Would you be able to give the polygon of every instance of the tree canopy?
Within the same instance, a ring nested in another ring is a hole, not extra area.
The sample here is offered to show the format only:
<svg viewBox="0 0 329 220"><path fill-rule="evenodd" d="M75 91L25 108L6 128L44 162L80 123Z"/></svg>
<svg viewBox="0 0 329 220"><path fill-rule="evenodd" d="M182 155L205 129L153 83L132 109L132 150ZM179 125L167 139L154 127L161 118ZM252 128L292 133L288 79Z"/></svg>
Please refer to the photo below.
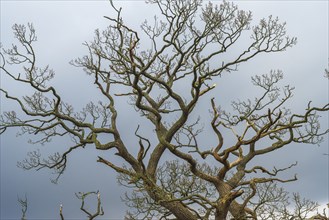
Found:
<svg viewBox="0 0 329 220"><path fill-rule="evenodd" d="M105 16L110 25L104 30L96 30L93 41L84 43L88 54L70 62L92 77L91 85L97 87L101 101L88 103L81 111L76 111L72 104L65 102L65 94L61 94L50 84L55 72L48 66L39 68L33 44L37 39L33 24L24 25L14 24L13 30L19 45L1 51L1 72L13 80L31 87L34 91L33 95L19 97L4 89L0 89L6 98L18 104L24 116L13 111L3 112L0 119L0 134L13 127L21 127L21 134L29 134L39 137L34 143L47 144L52 138L66 136L71 137L72 145L63 152L59 152L45 158L37 151L30 152L27 159L18 164L24 169L52 169L58 174L53 181L57 181L67 168L68 155L77 149L92 146L97 150L108 151L124 160L124 164L114 164L110 157L99 156L96 161L117 171L119 183L134 190L125 197L126 204L133 209L127 215L128 219L144 218L171 219L226 219L230 216L234 219L278 219L299 218L315 209L316 205L308 201L301 202L299 195L293 194L294 201L302 207L306 206L306 212L291 213L282 206L276 204L278 198L284 202L287 194L275 186L276 182L284 183L297 180L296 176L284 179L277 175L296 165L270 169L258 164L255 158L265 155L294 143L307 144L319 144L329 129L321 129L319 121L320 114L327 114L329 107L328 102L318 107L308 101L304 113L295 113L285 106L292 99L294 88L290 86L278 87L284 73L280 70L272 70L267 74L251 77L252 84L263 91L259 96L245 100L232 101L232 111L224 110L213 92L216 87L214 79L238 70L238 66L262 54L282 52L296 44L297 38L287 36L285 23L271 16L252 26L252 12L240 10L234 3L226 2L204 4L201 0L149 0L148 4L156 4L161 13L151 21L145 21L137 31L125 23L121 15L122 10L110 2L117 15L112 17ZM117 104L118 100L129 98L126 108L134 108L145 122L152 125L153 134L140 133L141 124L134 128L126 128L138 138L134 146L128 146L122 137L118 117L120 110ZM210 146L198 136L203 131L199 118L192 117L201 100L207 100L211 120L207 122L211 127L215 144ZM234 47L247 35L249 43L244 47ZM13 64L22 69L14 73L10 68ZM78 196L84 205L85 192ZM99 203L97 215L103 212ZM170 153L170 161L165 156L165 152ZM89 215L94 216L84 209L82 204L81 209Z"/></svg>

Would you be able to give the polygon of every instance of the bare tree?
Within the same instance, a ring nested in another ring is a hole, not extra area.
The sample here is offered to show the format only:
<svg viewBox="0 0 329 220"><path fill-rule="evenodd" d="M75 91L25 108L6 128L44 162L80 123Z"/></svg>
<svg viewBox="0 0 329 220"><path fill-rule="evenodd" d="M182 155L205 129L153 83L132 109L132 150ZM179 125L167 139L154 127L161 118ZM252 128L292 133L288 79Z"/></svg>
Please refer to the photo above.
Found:
<svg viewBox="0 0 329 220"><path fill-rule="evenodd" d="M77 198L81 200L81 205L80 209L86 214L87 214L89 220L92 220L99 216L100 216L104 215L103 206L102 208L101 203L100 192L98 191L96 192L88 192L86 193L80 192L76 194ZM91 194L97 195L97 205L96 212L93 214L85 208L85 198L90 195L93 195Z"/></svg>
<svg viewBox="0 0 329 220"><path fill-rule="evenodd" d="M28 201L26 196L26 194L24 199L20 198L18 198L18 201L21 207L21 209L22 215L21 220L26 220L26 214L28 207Z"/></svg>
<svg viewBox="0 0 329 220"><path fill-rule="evenodd" d="M95 192L96 191L93 191L85 193L82 192L76 193L76 197L80 200L81 200L81 208L80 206L81 211L87 214L88 219L91 220L92 220L100 216L104 215L104 213L100 196L100 192L99 191ZM87 196L91 196L89 195L97 195L97 207L95 213L93 214L85 208L85 200ZM26 214L28 207L27 198L25 195L25 199L18 198L18 202L19 202L22 208L22 220L26 220ZM62 220L66 219L64 218L63 209L63 205L61 204L59 209L60 219Z"/></svg>
<svg viewBox="0 0 329 220"><path fill-rule="evenodd" d="M88 50L87 55L72 61L72 65L83 68L85 72L93 77L92 83L96 85L102 98L106 100L98 103L91 102L81 111L76 112L71 104L65 102L63 97L49 82L54 76L54 71L48 66L42 68L37 66L36 55L32 45L37 38L33 24L13 26L15 36L22 47L1 50L1 71L15 81L28 85L36 91L32 96L16 97L4 89L0 89L7 99L17 103L26 117L20 117L14 111L4 112L0 121L0 133L5 132L8 128L17 127L21 128L21 134L31 134L40 137L35 143L47 143L55 136L70 136L74 143L66 151L52 155L45 159L38 151L30 152L29 158L18 165L25 169L38 169L47 168L55 170L58 174L54 182L66 169L68 155L76 150L90 145L101 151L115 149L116 155L124 159L125 164L119 165L112 163L110 159L99 157L97 161L115 170L119 175L119 180L124 184L131 187L141 195L131 194L126 197L128 204L137 208L138 218L147 219L155 215L160 219L206 219L213 217L218 220L225 219L230 215L235 219L257 219L257 213L250 204L257 194L257 187L261 184L276 182L284 183L296 180L296 176L286 179L279 178L278 174L292 167L270 169L261 165L248 166L258 157L282 148L292 143L318 144L329 129L320 130L318 114L329 111L329 104L319 107L313 107L309 101L303 113L293 113L285 107L286 102L292 98L293 88L289 86L278 88L278 82L284 77L280 70L271 71L268 75L252 77L252 83L263 90L262 94L254 99L232 102L232 111L221 109L214 97L209 100L212 118L210 124L217 141L216 146L207 146L198 137L201 131L198 121L191 123L191 116L200 100L206 98L216 86L212 81L223 74L237 70L238 65L262 54L281 52L296 44L296 38L287 36L285 26L278 18L269 17L260 21L257 25L251 26L252 17L251 12L239 10L233 3L223 2L218 5L210 3L203 5L201 0L148 0L149 3L157 5L161 13L160 17L155 17L153 22L145 21L141 26L141 30L137 31L127 25L121 16L121 8L116 8L111 0L111 6L118 13L116 17L105 17L111 24L103 31L96 30L94 40L85 44ZM130 97L130 104L154 129L154 136L151 138L138 132L141 125L135 130L137 154L133 153L120 134L118 116L120 112L116 104L117 99ZM237 54L224 55L240 42L243 34L250 34L250 43ZM165 151L169 152L180 163L160 163ZM24 74L16 73L8 69L8 65L16 65L21 67ZM141 38L150 40L150 47L141 44ZM106 135L114 138L106 142L100 137ZM178 89L182 84L186 89L184 93L179 93ZM178 181L182 187L173 188L171 184ZM148 208L135 204L150 204ZM122 94L114 91L128 91ZM175 170L182 176L176 176ZM206 184L201 186L200 181ZM223 137L229 132L228 137Z"/></svg>

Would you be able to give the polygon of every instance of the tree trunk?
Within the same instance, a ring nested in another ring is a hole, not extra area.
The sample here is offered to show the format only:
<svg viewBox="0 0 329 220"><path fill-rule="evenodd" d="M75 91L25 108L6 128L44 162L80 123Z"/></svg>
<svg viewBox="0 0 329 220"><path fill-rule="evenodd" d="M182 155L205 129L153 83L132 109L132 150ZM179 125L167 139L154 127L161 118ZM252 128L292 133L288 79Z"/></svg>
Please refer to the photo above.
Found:
<svg viewBox="0 0 329 220"><path fill-rule="evenodd" d="M196 216L193 214L191 212L188 208L184 206L181 202L176 201L174 202L162 202L161 205L166 208L176 217L177 217L177 220L198 220L197 216Z"/></svg>
<svg viewBox="0 0 329 220"><path fill-rule="evenodd" d="M226 207L222 206L224 207L218 207L220 208L216 210L215 219L216 220L226 220L227 215L229 210L227 206Z"/></svg>
<svg viewBox="0 0 329 220"><path fill-rule="evenodd" d="M235 201L232 201L232 202L229 209L230 213L232 214L234 218L232 219L237 220L243 220L247 219L247 217L246 213L243 208L242 205L241 205Z"/></svg>
<svg viewBox="0 0 329 220"><path fill-rule="evenodd" d="M169 194L155 184L150 181L151 180L145 181L144 179L144 182L145 188L150 196L154 201L159 203L162 206L169 210L177 219L178 220L198 220L197 216L192 213L182 202L178 201L171 201L171 197L170 199L166 199L166 196L170 196Z"/></svg>
<svg viewBox="0 0 329 220"><path fill-rule="evenodd" d="M226 183L222 182L220 182L216 187L221 197L220 203L219 201L218 206L216 213L215 220L226 220L227 215L229 211L233 216L235 220L243 220L247 217L243 207L237 202L234 200L238 197L244 192L240 191L232 191L232 187Z"/></svg>

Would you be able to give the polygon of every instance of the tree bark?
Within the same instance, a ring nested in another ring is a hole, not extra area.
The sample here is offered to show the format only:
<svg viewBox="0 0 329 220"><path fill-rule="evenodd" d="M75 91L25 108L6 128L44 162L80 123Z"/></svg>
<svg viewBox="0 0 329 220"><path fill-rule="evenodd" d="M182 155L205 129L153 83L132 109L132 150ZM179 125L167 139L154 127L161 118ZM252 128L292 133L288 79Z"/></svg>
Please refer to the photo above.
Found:
<svg viewBox="0 0 329 220"><path fill-rule="evenodd" d="M150 181L145 181L144 179L145 188L150 196L154 201L159 203L162 206L169 210L177 219L178 220L198 220L197 216L192 213L189 208L179 201L170 201L173 199L169 198L170 199L166 198L166 196L170 196L169 194L155 184Z"/></svg>
<svg viewBox="0 0 329 220"><path fill-rule="evenodd" d="M246 219L246 214L242 206L237 202L234 200L238 197L244 192L242 191L232 191L232 187L228 184L221 181L221 182L218 183L216 187L218 191L221 196L216 212L215 220L225 220L227 216L228 212L230 212L233 216L235 220L239 220Z"/></svg>
<svg viewBox="0 0 329 220"><path fill-rule="evenodd" d="M197 216L192 213L191 212L188 208L181 203L181 202L176 201L174 202L162 202L161 205L166 208L176 217L177 217L177 220L198 220Z"/></svg>

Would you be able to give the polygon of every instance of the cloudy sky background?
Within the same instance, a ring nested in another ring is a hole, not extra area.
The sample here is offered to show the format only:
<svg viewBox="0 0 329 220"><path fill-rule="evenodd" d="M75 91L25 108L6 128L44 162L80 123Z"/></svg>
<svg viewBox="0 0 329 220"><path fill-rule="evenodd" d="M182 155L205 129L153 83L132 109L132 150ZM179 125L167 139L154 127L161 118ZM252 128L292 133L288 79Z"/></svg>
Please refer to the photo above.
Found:
<svg viewBox="0 0 329 220"><path fill-rule="evenodd" d="M214 80L218 87L208 98L215 96L219 104L227 107L231 100L253 98L260 90L252 90L250 76L267 73L272 69L281 69L286 74L282 85L289 84L296 87L293 101L288 105L298 113L302 113L310 99L316 105L328 104L328 80L324 77L324 69L328 67L328 1L234 1L241 9L252 10L255 24L262 18L272 14L287 22L288 35L298 37L298 44L285 52L260 56L240 66L239 71ZM101 154L118 162L122 162L108 153L98 152L91 148L80 150L70 156L67 170L57 186L52 184L49 179L54 177L49 170L33 171L24 171L16 167L16 163L26 157L26 153L36 148L43 152L54 152L67 147L69 140L57 139L45 146L32 146L26 143L29 137L16 137L17 130L10 130L1 137L1 219L20 219L20 208L16 198L27 196L29 204L28 219L47 218L58 218L59 205L63 203L65 218L81 218L85 216L79 210L80 204L73 192L100 190L105 213L104 218L122 219L126 209L120 198L125 190L116 183L116 174L105 166L96 162L97 156ZM72 101L78 110L91 100L97 98L96 91L82 70L70 66L67 62L87 53L81 43L92 40L95 28L103 28L109 23L103 16L113 16L114 12L107 1L1 1L1 42L6 49L14 42L11 26L15 23L24 24L32 21L37 31L38 41L35 45L39 66L49 65L56 71L56 77L52 82L68 103ZM288 177L298 173L299 181L285 185L290 192L300 192L302 196L312 199L323 204L328 202L328 157L322 154L328 153L328 135L320 146L302 145L294 145L265 157L259 159L259 163L266 163L267 167L284 167L297 160L299 165L286 173ZM128 24L137 27L142 21L153 17L157 12L155 8L140 1L116 1L117 4L123 7L123 16ZM120 121L121 129L126 137L133 133L138 123L132 126L135 114L127 109L125 100L119 102ZM18 94L29 94L31 89L23 87L19 87L1 74L1 87ZM1 94L1 112L18 108L17 106L5 100ZM205 124L210 118L206 116L210 99L207 99L198 111L203 117ZM322 119L322 128L328 128L328 116Z"/></svg>

